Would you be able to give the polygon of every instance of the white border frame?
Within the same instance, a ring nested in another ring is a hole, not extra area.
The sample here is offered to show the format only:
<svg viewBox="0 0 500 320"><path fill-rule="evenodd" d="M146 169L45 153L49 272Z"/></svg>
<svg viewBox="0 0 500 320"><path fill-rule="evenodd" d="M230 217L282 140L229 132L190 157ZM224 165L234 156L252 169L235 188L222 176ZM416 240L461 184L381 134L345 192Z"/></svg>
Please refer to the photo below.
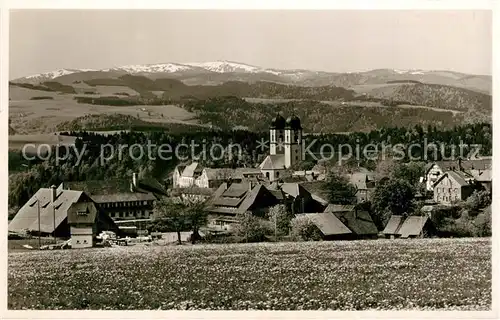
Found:
<svg viewBox="0 0 500 320"><path fill-rule="evenodd" d="M497 57L500 57L499 42L500 36L499 23L500 1L474 0L469 1L449 0L434 1L420 0L371 1L367 0L349 1L293 0L251 0L245 1L215 0L165 0L161 1L151 0L144 1L125 0L1 0L0 27L0 121L2 121L0 139L2 150L6 150L8 143L8 70L9 66L8 59L8 26L10 9L284 9L293 10L346 9L399 10L430 9L436 10L467 9L493 10L493 39L497 39L493 44L493 137L494 141L500 140L496 124L500 124L500 115L497 111L499 100L495 93L500 92L500 83L497 78L500 66ZM301 312L283 311L11 311L7 310L7 259L3 259L0 268L0 285L3 290L0 294L1 311L0 316L4 319L65 319L69 318L82 319L109 319L113 318L128 319L144 318L153 319L169 317L183 319L201 318L224 319L232 319L236 318L253 319L261 318L276 319L283 317L290 319L362 318L399 318L482 319L500 318L498 306L494 303L492 311L383 311L379 312L367 311L305 311ZM493 286L492 301L500 300L498 289L498 259L499 237L496 231L499 230L500 216L493 214L493 236L492 240L493 260ZM1 192L0 196L3 212L7 212L8 176L7 170L0 170ZM4 216L0 221L0 248L7 258L7 221ZM496 165L494 157L493 173L494 179L500 178L500 167ZM7 152L1 152L0 157L2 166L7 166ZM499 198L493 198L493 212L500 210ZM493 143L493 154L500 154L500 144ZM500 185L493 184L494 194L500 194Z"/></svg>

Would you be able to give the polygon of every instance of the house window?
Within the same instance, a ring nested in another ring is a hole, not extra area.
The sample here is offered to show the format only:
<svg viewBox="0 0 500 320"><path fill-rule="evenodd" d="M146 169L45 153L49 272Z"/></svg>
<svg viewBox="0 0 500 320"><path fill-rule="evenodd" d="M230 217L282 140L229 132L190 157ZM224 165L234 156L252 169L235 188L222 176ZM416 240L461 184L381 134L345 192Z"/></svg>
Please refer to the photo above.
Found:
<svg viewBox="0 0 500 320"><path fill-rule="evenodd" d="M81 242L78 240L75 242L78 244Z"/></svg>
<svg viewBox="0 0 500 320"><path fill-rule="evenodd" d="M87 240L82 241L86 244L87 242Z"/></svg>
<svg viewBox="0 0 500 320"><path fill-rule="evenodd" d="M269 179L270 177L270 173L268 172L266 172L266 178Z"/></svg>
<svg viewBox="0 0 500 320"><path fill-rule="evenodd" d="M279 178L280 174L279 171L276 171L276 178Z"/></svg>
<svg viewBox="0 0 500 320"><path fill-rule="evenodd" d="M295 156L295 160L298 160L298 156Z"/></svg>

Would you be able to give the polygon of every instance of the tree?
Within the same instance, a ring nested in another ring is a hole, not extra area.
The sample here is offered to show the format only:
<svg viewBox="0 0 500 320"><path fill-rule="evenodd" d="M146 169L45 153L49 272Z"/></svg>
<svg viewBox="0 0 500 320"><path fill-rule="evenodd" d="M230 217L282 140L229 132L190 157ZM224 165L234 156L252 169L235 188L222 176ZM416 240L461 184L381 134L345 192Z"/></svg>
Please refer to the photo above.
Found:
<svg viewBox="0 0 500 320"><path fill-rule="evenodd" d="M486 191L484 190L480 190L482 191L475 190L472 194L472 195L467 198L464 204L464 208L468 210L469 213L476 213L481 209L486 207L491 204L491 198L490 194Z"/></svg>
<svg viewBox="0 0 500 320"><path fill-rule="evenodd" d="M401 179L406 181L410 183L411 185L416 186L419 182L420 177L424 175L425 164L422 162L411 162L409 163L396 165L393 172L393 177L397 179Z"/></svg>
<svg viewBox="0 0 500 320"><path fill-rule="evenodd" d="M178 237L178 242L180 245L181 241L180 232L188 229L192 231L191 241L194 243L200 238L199 231L201 226L206 225L207 219L207 213L205 209L205 202L195 198L188 198L178 199L165 197L156 202L153 212L153 216L157 223L161 225L163 221L176 232Z"/></svg>
<svg viewBox="0 0 500 320"><path fill-rule="evenodd" d="M264 220L254 216L251 212L246 212L246 213L238 215L239 224L235 225L235 234L243 239L244 242L256 242L263 241L266 235L270 233L269 221Z"/></svg>
<svg viewBox="0 0 500 320"><path fill-rule="evenodd" d="M378 182L379 181L385 178L389 178L393 177L393 175L396 169L397 165L396 161L393 159L389 158L389 159L380 160L377 164L375 170L375 178Z"/></svg>
<svg viewBox="0 0 500 320"><path fill-rule="evenodd" d="M379 183L375 189L372 199L373 214L372 218L379 229L382 229L392 214L399 215L407 215L412 209L414 194L414 189L407 181L399 179L388 179L382 183Z"/></svg>
<svg viewBox="0 0 500 320"><path fill-rule="evenodd" d="M291 237L297 240L310 241L316 241L321 240L321 233L317 226L306 216L298 216L291 220Z"/></svg>
<svg viewBox="0 0 500 320"><path fill-rule="evenodd" d="M275 232L275 236L279 236L288 235L290 228L290 223L293 218L292 214L288 211L284 205L277 205L270 208L268 215L269 216L269 220Z"/></svg>
<svg viewBox="0 0 500 320"><path fill-rule="evenodd" d="M185 205L179 201L175 201L171 198L164 197L159 200L155 204L153 211L153 217L155 221L160 222L165 222L177 233L178 239L178 244L181 244L181 237L180 232L185 230L187 227L187 221L185 213Z"/></svg>
<svg viewBox="0 0 500 320"><path fill-rule="evenodd" d="M356 204L356 187L349 183L349 181L343 176L337 174L331 171L327 178L326 187L329 195L329 199L331 203L344 205L349 204Z"/></svg>
<svg viewBox="0 0 500 320"><path fill-rule="evenodd" d="M184 214L186 218L186 224L192 231L191 240L193 244L199 239L201 238L199 232L200 227L206 225L208 216L206 209L205 201L200 200L196 199L188 199L183 202L184 206Z"/></svg>

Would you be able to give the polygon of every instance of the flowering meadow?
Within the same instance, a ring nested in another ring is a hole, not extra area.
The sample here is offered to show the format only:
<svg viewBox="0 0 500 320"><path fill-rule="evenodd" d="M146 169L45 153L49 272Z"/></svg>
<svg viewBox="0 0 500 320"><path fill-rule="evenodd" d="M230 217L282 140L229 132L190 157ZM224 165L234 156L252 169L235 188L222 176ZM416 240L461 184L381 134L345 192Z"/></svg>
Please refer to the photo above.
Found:
<svg viewBox="0 0 500 320"><path fill-rule="evenodd" d="M416 309L423 310L491 310L491 239L471 239L439 239L387 240L247 244L162 246L156 245L69 250L10 252L8 256L8 309L256 309L283 310L365 310L369 309L388 310Z"/></svg>

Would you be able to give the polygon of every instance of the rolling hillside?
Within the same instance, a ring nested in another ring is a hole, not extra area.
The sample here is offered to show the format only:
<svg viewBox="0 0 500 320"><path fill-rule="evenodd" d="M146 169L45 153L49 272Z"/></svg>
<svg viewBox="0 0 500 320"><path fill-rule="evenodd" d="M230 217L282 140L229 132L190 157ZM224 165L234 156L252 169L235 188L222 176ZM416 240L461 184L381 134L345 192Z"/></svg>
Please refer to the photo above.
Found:
<svg viewBox="0 0 500 320"><path fill-rule="evenodd" d="M299 70L266 69L228 61L211 63L137 65L101 70L91 70L63 69L50 73L32 76L10 82L10 129L19 134L48 133L61 129L78 128L83 130L123 128L131 125L176 124L181 128L197 125L209 125L227 129L240 126L255 130L262 130L277 112L299 115L310 132L324 132L366 131L390 125L410 126L417 124L428 124L448 127L465 122L491 121L492 103L491 95L483 92L486 86L491 86L491 77L471 75L446 71L400 70L383 69L354 73L334 73ZM96 115L106 115L105 121L95 122Z"/></svg>
<svg viewBox="0 0 500 320"><path fill-rule="evenodd" d="M407 70L379 69L362 72L342 73L298 69L288 70L258 67L239 62L225 61L216 61L212 62L176 63L167 63L136 65L125 66L99 70L79 69L63 69L41 74L33 75L13 80L13 82L22 83L39 84L46 81L54 80L63 84L68 84L95 79L112 79L127 74L146 76L151 79L168 78L180 80L189 85L215 85L230 81L238 81L249 82L266 81L303 86L335 86L349 88L359 85L376 84L384 84L389 81L412 80L430 84L439 84L465 88L485 93L491 93L492 77L484 75L471 75L458 72L433 70Z"/></svg>

